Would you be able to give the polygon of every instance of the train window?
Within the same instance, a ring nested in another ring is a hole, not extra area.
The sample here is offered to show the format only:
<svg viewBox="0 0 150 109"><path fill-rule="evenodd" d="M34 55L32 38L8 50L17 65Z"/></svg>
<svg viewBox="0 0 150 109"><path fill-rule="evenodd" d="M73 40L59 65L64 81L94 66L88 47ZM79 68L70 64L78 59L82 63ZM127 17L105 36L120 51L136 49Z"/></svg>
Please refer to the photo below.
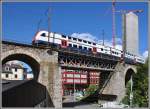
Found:
<svg viewBox="0 0 150 109"><path fill-rule="evenodd" d="M87 47L84 47L84 50L87 50Z"/></svg>
<svg viewBox="0 0 150 109"><path fill-rule="evenodd" d="M80 39L77 40L80 42L82 42L82 40Z"/></svg>
<svg viewBox="0 0 150 109"><path fill-rule="evenodd" d="M66 38L66 36L64 35L62 35L62 38Z"/></svg>
<svg viewBox="0 0 150 109"><path fill-rule="evenodd" d="M69 47L72 47L72 44L69 44Z"/></svg>
<svg viewBox="0 0 150 109"><path fill-rule="evenodd" d="M42 33L41 36L46 37L46 33Z"/></svg>
<svg viewBox="0 0 150 109"><path fill-rule="evenodd" d="M82 49L82 46L79 46L79 49Z"/></svg>
<svg viewBox="0 0 150 109"><path fill-rule="evenodd" d="M101 48L101 51L103 51L103 48Z"/></svg>
<svg viewBox="0 0 150 109"><path fill-rule="evenodd" d="M78 48L76 47L78 46L73 44L73 47L76 48Z"/></svg>
<svg viewBox="0 0 150 109"><path fill-rule="evenodd" d="M93 43L93 45L96 45L96 43Z"/></svg>
<svg viewBox="0 0 150 109"><path fill-rule="evenodd" d="M71 37L68 37L68 39L71 39Z"/></svg>
<svg viewBox="0 0 150 109"><path fill-rule="evenodd" d="M91 44L91 42L88 42L88 44Z"/></svg>
<svg viewBox="0 0 150 109"><path fill-rule="evenodd" d="M73 40L78 40L75 38L73 38Z"/></svg>
<svg viewBox="0 0 150 109"><path fill-rule="evenodd" d="M83 40L84 43L87 43L87 41Z"/></svg>
<svg viewBox="0 0 150 109"><path fill-rule="evenodd" d="M87 49L90 51L92 51L92 49L90 48Z"/></svg>

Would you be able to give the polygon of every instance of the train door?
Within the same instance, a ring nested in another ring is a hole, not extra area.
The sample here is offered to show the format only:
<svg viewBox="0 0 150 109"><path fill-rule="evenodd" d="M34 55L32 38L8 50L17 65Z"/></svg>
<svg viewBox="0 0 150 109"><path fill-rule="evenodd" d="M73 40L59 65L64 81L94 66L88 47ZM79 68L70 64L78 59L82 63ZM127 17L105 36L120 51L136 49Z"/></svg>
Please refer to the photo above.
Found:
<svg viewBox="0 0 150 109"><path fill-rule="evenodd" d="M93 47L93 53L96 54L97 52L97 48L95 47Z"/></svg>
<svg viewBox="0 0 150 109"><path fill-rule="evenodd" d="M67 41L65 40L61 40L61 47L63 48L67 48Z"/></svg>

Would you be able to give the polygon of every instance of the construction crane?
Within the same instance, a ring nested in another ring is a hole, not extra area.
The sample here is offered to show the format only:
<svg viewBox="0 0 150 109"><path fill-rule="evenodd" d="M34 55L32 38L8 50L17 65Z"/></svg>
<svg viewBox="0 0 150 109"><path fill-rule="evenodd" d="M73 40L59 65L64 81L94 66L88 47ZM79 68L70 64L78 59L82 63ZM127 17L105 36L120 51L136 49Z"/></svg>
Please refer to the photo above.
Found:
<svg viewBox="0 0 150 109"><path fill-rule="evenodd" d="M125 10L116 11L115 7L116 3L116 0L112 0L112 44L113 48L115 48L116 42L115 43L116 31L116 27L115 14L117 12L121 12L122 13L123 21L124 22L123 25L124 30L123 28L124 31L123 32L124 36L123 34L124 38L123 39L124 46L123 44L124 48L125 51L126 47L124 42L126 39L125 40L126 32L125 34L126 31L124 25L125 27L125 22L126 24L125 19L126 21L125 17L125 13L131 12L138 13L143 12L143 10L139 9L141 10L127 10L129 11Z"/></svg>
<svg viewBox="0 0 150 109"><path fill-rule="evenodd" d="M104 29L102 29L102 44L104 47L104 36L105 34Z"/></svg>
<svg viewBox="0 0 150 109"><path fill-rule="evenodd" d="M48 47L50 44L50 40L49 42L50 36L50 23L51 17L50 19L51 15L50 17L51 11L51 10L52 9L48 8L45 13L48 19Z"/></svg>
<svg viewBox="0 0 150 109"><path fill-rule="evenodd" d="M114 49L115 47L115 41L116 31L115 18L115 4L116 0L112 0L112 44Z"/></svg>

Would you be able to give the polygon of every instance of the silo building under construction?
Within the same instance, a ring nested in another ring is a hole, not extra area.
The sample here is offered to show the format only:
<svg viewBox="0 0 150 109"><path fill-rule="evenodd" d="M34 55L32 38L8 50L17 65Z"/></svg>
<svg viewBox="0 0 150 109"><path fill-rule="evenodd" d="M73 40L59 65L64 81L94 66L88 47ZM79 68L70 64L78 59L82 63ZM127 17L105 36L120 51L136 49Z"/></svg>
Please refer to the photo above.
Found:
<svg viewBox="0 0 150 109"><path fill-rule="evenodd" d="M131 12L130 12L126 14L126 43L125 41L126 45L126 50L131 53L138 55L139 53L139 37L138 22L138 17L135 13Z"/></svg>

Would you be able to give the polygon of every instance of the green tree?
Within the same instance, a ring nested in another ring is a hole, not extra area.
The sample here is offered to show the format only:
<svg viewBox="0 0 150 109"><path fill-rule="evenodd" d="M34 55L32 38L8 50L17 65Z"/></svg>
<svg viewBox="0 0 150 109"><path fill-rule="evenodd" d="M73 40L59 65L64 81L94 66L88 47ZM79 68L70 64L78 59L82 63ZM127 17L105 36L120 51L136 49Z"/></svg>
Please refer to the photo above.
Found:
<svg viewBox="0 0 150 109"><path fill-rule="evenodd" d="M137 68L137 73L133 75L133 107L148 107L148 59L145 64L141 65L140 64ZM127 86L127 90L126 95L122 101L125 104L129 105L130 104L129 100L130 102L129 96L130 98L130 82L128 82Z"/></svg>

